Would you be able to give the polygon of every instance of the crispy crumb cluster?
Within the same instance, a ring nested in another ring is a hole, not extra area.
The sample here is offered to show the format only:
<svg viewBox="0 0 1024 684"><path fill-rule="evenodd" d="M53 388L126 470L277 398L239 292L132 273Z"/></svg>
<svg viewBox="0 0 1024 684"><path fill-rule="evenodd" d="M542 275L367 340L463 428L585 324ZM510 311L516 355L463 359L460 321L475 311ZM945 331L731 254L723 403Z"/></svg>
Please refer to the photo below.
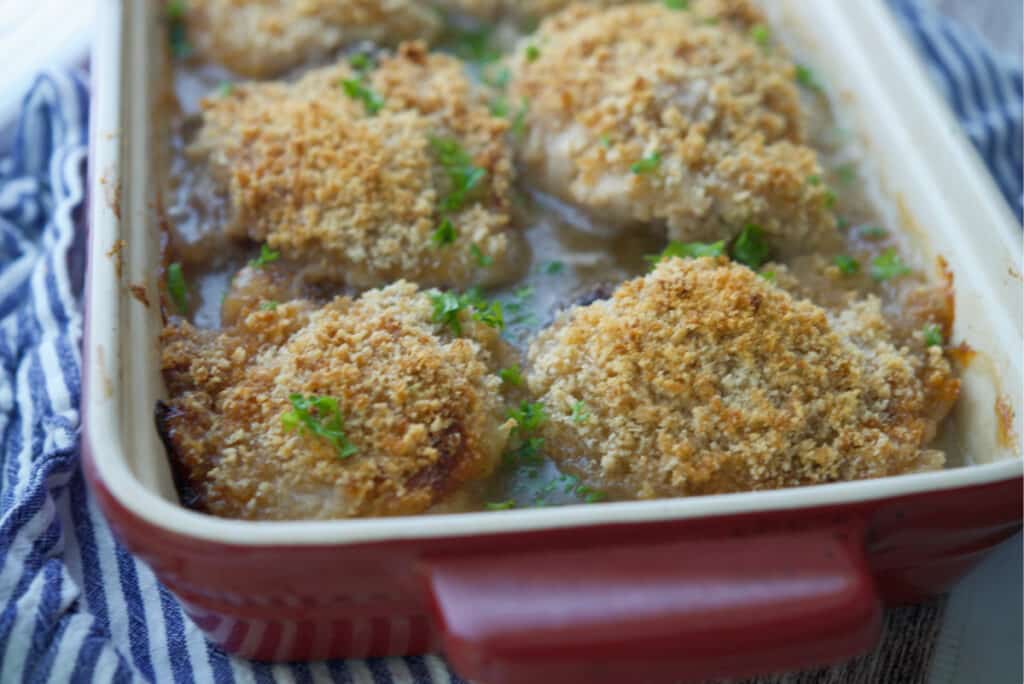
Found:
<svg viewBox="0 0 1024 684"><path fill-rule="evenodd" d="M428 8L413 0L245 0L189 0L187 18L190 38L201 54L207 55L241 75L253 78L273 77L310 60L321 59L343 45L363 40L385 43L396 43L401 40L433 37L440 29L439 18Z"/></svg>
<svg viewBox="0 0 1024 684"><path fill-rule="evenodd" d="M421 43L407 43L365 75L345 63L313 71L294 84L274 83L239 85L226 97L206 99L203 104L203 125L189 153L209 164L213 177L227 188L232 208L227 233L267 243L288 259L303 260L311 276L358 287L382 285L401 278L428 285L454 287L501 282L513 274L521 245L510 219L514 167L505 134L508 121L492 115L455 58L429 53ZM484 174L460 208L447 215L454 231L450 244L439 245L434 236L444 218L439 207L453 189L436 147L439 140L457 144ZM356 83L381 101L379 112L370 112L365 101L346 92L343 82Z"/></svg>
<svg viewBox="0 0 1024 684"><path fill-rule="evenodd" d="M930 347L921 357L893 346L877 300L870 297L835 315L791 295L744 267L718 259L669 259L652 273L623 284L610 299L565 312L530 348L529 387L551 417L542 428L547 450L563 467L579 473L587 483L632 499L755 490L873 477L939 468L945 461L941 452L925 448L960 390L940 349ZM573 407L580 401L590 414L584 423L573 419Z"/></svg>
<svg viewBox="0 0 1024 684"><path fill-rule="evenodd" d="M272 310L250 309L235 326L221 332L201 331L184 322L164 329L162 367L172 399L158 409L158 424L183 477L197 495L199 507L215 515L251 519L336 518L419 513L448 502L491 473L507 441L510 426L505 421L497 371L507 360L508 352L497 331L465 316L459 338L434 320L431 299L410 283L401 282L355 299L339 298L319 309L304 301L282 303ZM301 429L289 431L285 417L293 409L292 394L336 399L354 455L343 456L331 442Z"/></svg>
<svg viewBox="0 0 1024 684"><path fill-rule="evenodd" d="M804 144L794 66L778 48L766 49L751 38L749 27L761 20L749 2L699 2L689 11L674 11L659 2L605 9L576 5L543 21L537 33L524 40L512 59L511 99L529 101L528 130L521 152L529 180L547 191L582 206L609 225L650 224L667 227L669 238L686 241L730 238L751 222L762 227L784 251L805 251L836 234L829 189L811 180L822 174L815 152Z"/></svg>

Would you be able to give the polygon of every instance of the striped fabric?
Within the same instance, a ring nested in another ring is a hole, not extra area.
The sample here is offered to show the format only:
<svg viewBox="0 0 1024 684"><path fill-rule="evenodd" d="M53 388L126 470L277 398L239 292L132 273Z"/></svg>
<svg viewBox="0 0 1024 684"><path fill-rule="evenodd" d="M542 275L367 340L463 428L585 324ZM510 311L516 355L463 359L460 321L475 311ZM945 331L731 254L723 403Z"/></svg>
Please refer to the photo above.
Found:
<svg viewBox="0 0 1024 684"><path fill-rule="evenodd" d="M148 567L132 558L114 539L86 489L79 465L80 338L84 232L82 226L88 94L81 74L43 74L25 99L12 150L0 162L0 459L0 682L418 682L457 682L437 657L270 666L233 659L208 645L174 599L155 579ZM930 11L920 0L890 0L898 16L931 65L936 78L1018 216L1021 212L1021 72L993 56L976 38ZM917 627L895 629L880 650L857 665L867 680L888 670L885 662L907 662L911 651L924 663L930 655L938 610L926 607L911 615ZM826 682L847 680L853 671L840 668L772 681Z"/></svg>

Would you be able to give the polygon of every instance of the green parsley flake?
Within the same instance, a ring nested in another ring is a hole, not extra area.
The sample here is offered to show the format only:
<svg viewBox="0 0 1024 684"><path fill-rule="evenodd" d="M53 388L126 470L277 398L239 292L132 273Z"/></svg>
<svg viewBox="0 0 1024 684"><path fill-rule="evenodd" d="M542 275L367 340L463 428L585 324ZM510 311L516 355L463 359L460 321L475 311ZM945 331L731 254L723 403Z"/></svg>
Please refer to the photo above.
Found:
<svg viewBox="0 0 1024 684"><path fill-rule="evenodd" d="M266 300L260 303L260 309L263 311L271 311L276 310L279 304L277 301L271 300Z"/></svg>
<svg viewBox="0 0 1024 684"><path fill-rule="evenodd" d="M837 200L837 195L832 188L826 188L824 194L824 204L827 209L833 209Z"/></svg>
<svg viewBox="0 0 1024 684"><path fill-rule="evenodd" d="M504 384L512 386L521 386L523 383L520 366L517 364L507 368L501 369L498 374Z"/></svg>
<svg viewBox="0 0 1024 684"><path fill-rule="evenodd" d="M482 79L484 83L498 90L504 90L507 86L511 78L511 72L509 68L504 66L500 66L496 69L485 69L482 75Z"/></svg>
<svg viewBox="0 0 1024 684"><path fill-rule="evenodd" d="M753 224L748 224L732 244L729 255L736 261L742 263L755 270L761 267L769 258L771 250L764 238L764 234L761 228Z"/></svg>
<svg viewBox="0 0 1024 684"><path fill-rule="evenodd" d="M535 45L527 45L525 52L525 56L528 62L535 62L540 56L540 52L539 48Z"/></svg>
<svg viewBox="0 0 1024 684"><path fill-rule="evenodd" d="M653 172L658 168L661 162L661 153L655 152L630 165L630 171L635 175L645 174Z"/></svg>
<svg viewBox="0 0 1024 684"><path fill-rule="evenodd" d="M473 257L479 267L484 268L491 266L494 261L493 257L484 253L477 244L470 244L470 251L472 257Z"/></svg>
<svg viewBox="0 0 1024 684"><path fill-rule="evenodd" d="M821 184L821 177L817 174L812 174L806 178L808 184L813 186L817 186Z"/></svg>
<svg viewBox="0 0 1024 684"><path fill-rule="evenodd" d="M384 107L384 100L368 86L358 79L342 79L341 85L347 95L351 98L362 102L367 113L372 116L377 114Z"/></svg>
<svg viewBox="0 0 1024 684"><path fill-rule="evenodd" d="M705 243L698 242L686 243L675 241L671 241L665 249L659 255L648 255L644 257L649 263L655 264L674 257L683 258L718 257L725 254L725 242Z"/></svg>
<svg viewBox="0 0 1024 684"><path fill-rule="evenodd" d="M338 458L345 459L357 453L358 449L349 441L344 431L344 420L340 410L338 400L332 397L324 397L313 395L291 394L288 399L294 409L282 415L281 422L286 433L298 430L307 432L331 444L335 449Z"/></svg>
<svg viewBox="0 0 1024 684"><path fill-rule="evenodd" d="M603 148L608 149L611 147L611 137L607 134L602 134L599 138L599 143Z"/></svg>
<svg viewBox="0 0 1024 684"><path fill-rule="evenodd" d="M502 56L502 51L493 43L494 31L492 27L482 27L475 29L465 30L447 21L445 42L456 55L466 61L482 65L498 61Z"/></svg>
<svg viewBox="0 0 1024 684"><path fill-rule="evenodd" d="M591 415L585 404L581 399L573 403L571 418L574 423L579 424L587 423Z"/></svg>
<svg viewBox="0 0 1024 684"><path fill-rule="evenodd" d="M486 509L495 511L512 509L516 507L516 502L513 498L508 500L499 502L490 502L486 503Z"/></svg>
<svg viewBox="0 0 1024 684"><path fill-rule="evenodd" d="M774 284L777 282L777 274L775 270L770 270L762 271L759 275L767 281Z"/></svg>
<svg viewBox="0 0 1024 684"><path fill-rule="evenodd" d="M434 232L432 236L432 241L436 247L441 247L448 246L456 241L457 237L457 233L454 226L450 220L446 217L442 221L438 228Z"/></svg>
<svg viewBox="0 0 1024 684"><path fill-rule="evenodd" d="M169 295L179 314L184 315L188 313L188 295L186 283L180 263L175 262L168 265L166 275L166 284Z"/></svg>
<svg viewBox="0 0 1024 684"><path fill-rule="evenodd" d="M689 0L664 0L664 4L668 9L677 10L689 10Z"/></svg>
<svg viewBox="0 0 1024 684"><path fill-rule="evenodd" d="M526 119L529 112L529 100L524 97L521 101L520 107L513 118L509 130L516 139L521 139L526 129Z"/></svg>
<svg viewBox="0 0 1024 684"><path fill-rule="evenodd" d="M844 185L849 185L855 182L858 177L858 172L856 164L851 162L840 165L836 170L836 174L840 182Z"/></svg>
<svg viewBox="0 0 1024 684"><path fill-rule="evenodd" d="M880 282L904 276L910 273L911 269L904 263L894 248L888 248L883 252L872 260L870 272L873 279Z"/></svg>
<svg viewBox="0 0 1024 684"><path fill-rule="evenodd" d="M860 269L860 265L859 261L852 257L847 255L837 255L833 260L834 265L836 266L843 275L852 275L858 273Z"/></svg>
<svg viewBox="0 0 1024 684"><path fill-rule="evenodd" d="M486 171L474 165L472 159L457 140L449 138L434 138L430 139L431 146L439 162L447 175L452 187L449 193L441 202L443 212L455 212L461 209L471 193L478 187L486 176Z"/></svg>
<svg viewBox="0 0 1024 684"><path fill-rule="evenodd" d="M750 33L751 37L757 44L763 48L769 47L771 38L769 28L763 24L757 24L751 28Z"/></svg>
<svg viewBox="0 0 1024 684"><path fill-rule="evenodd" d="M277 261L280 257L280 252L272 249L265 244L261 245L260 254L258 258L249 261L249 265L255 268L260 268L270 263Z"/></svg>
<svg viewBox="0 0 1024 684"><path fill-rule="evenodd" d="M849 228L851 224L849 220L845 217L839 216L841 217L837 217L837 229L841 231L845 231Z"/></svg>
<svg viewBox="0 0 1024 684"><path fill-rule="evenodd" d="M820 91L822 88L812 70L808 66L798 64L795 68L795 78L798 84L809 90L816 91Z"/></svg>
<svg viewBox="0 0 1024 684"><path fill-rule="evenodd" d="M177 58L182 59L189 57L192 53L192 47L187 38L186 16L187 12L186 3L182 0L173 0L166 5L167 28L170 47L172 55Z"/></svg>
<svg viewBox="0 0 1024 684"><path fill-rule="evenodd" d="M531 402L523 401L517 408L509 410L508 417L514 420L517 424L515 430L522 434L528 434L533 432L547 420L547 415L544 405L539 402Z"/></svg>
<svg viewBox="0 0 1024 684"><path fill-rule="evenodd" d="M565 269L565 265L563 261L553 260L543 265L542 271L549 275L554 275L562 273Z"/></svg>
<svg viewBox="0 0 1024 684"><path fill-rule="evenodd" d="M226 97L230 96L233 92L234 88L234 84L229 81L223 81L218 87L217 92L219 97Z"/></svg>
<svg viewBox="0 0 1024 684"><path fill-rule="evenodd" d="M936 324L929 324L924 327L923 331L924 342L927 347L939 346L940 348L944 343L944 337L941 328Z"/></svg>
<svg viewBox="0 0 1024 684"><path fill-rule="evenodd" d="M434 307L432 322L447 326L457 336L462 334L460 314L463 310L472 309L471 318L488 326L499 330L504 327L504 321L501 303L496 301L488 302L477 290L473 289L461 295L451 292L444 292L432 291L427 293Z"/></svg>
<svg viewBox="0 0 1024 684"><path fill-rule="evenodd" d="M490 109L492 115L498 117L504 118L508 116L509 109L507 100L502 96L498 96L491 102Z"/></svg>
<svg viewBox="0 0 1024 684"><path fill-rule="evenodd" d="M350 66L358 72L364 75L373 69L375 65L373 58L367 54L362 52L358 52L351 55L348 60Z"/></svg>
<svg viewBox="0 0 1024 684"><path fill-rule="evenodd" d="M863 226L858 229L858 234L861 238L871 240L880 240L885 238L890 234L886 229L879 226Z"/></svg>

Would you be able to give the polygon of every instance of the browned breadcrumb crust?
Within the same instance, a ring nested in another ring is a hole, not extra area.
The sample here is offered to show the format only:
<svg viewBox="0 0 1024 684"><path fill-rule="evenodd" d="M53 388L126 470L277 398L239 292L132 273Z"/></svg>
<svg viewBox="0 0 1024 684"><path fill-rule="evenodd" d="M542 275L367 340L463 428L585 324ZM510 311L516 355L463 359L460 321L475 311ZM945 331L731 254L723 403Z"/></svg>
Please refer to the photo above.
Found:
<svg viewBox="0 0 1024 684"><path fill-rule="evenodd" d="M293 85L274 83L238 85L229 96L203 101L203 126L189 154L208 160L213 176L228 188L232 214L225 229L232 235L265 242L288 258L305 261L312 277L366 288L404 278L421 284L460 288L474 284L492 285L514 275L521 238L512 228L510 217L514 172L512 155L505 138L508 122L493 115L454 57L428 53L421 43L409 43L381 61L369 76L369 87L385 101L382 111L371 116L361 101L348 96L339 83L357 76L346 63L313 71ZM452 188L431 142L433 138L456 140L486 176L460 211L449 216L458 234L453 244L439 246L431 239L440 223L439 204Z"/></svg>
<svg viewBox="0 0 1024 684"><path fill-rule="evenodd" d="M623 283L611 299L567 311L530 346L529 388L551 416L541 430L548 453L591 485L630 499L756 490L873 477L940 468L944 454L925 448L960 391L940 348L930 348L917 355L893 346L876 298L862 300L839 314L831 314L809 302L798 300L748 269L724 260L675 258L660 264L652 274ZM591 415L585 422L574 422L571 408L580 400Z"/></svg>
<svg viewBox="0 0 1024 684"><path fill-rule="evenodd" d="M700 3L705 8L674 12L659 3L603 9L576 5L543 21L538 32L525 40L512 59L511 99L529 100L528 131L521 152L531 183L583 207L610 225L652 224L667 227L669 238L686 241L730 238L751 222L762 227L783 251L806 252L836 233L828 188L808 180L822 173L815 152L805 145L794 66L777 47L767 51L750 38L748 27L761 19L749 2L737 1ZM660 154L660 161L638 174L631 165ZM720 11L727 19L708 23Z"/></svg>
<svg viewBox="0 0 1024 684"><path fill-rule="evenodd" d="M218 332L198 330L187 323L175 323L164 330L162 368L171 398L157 414L162 431L186 483L198 497L199 506L214 515L250 519L319 519L420 513L448 501L468 485L489 476L505 446L511 425L505 421L497 371L506 361L508 352L497 331L464 316L461 337L453 337L448 328L431 322L433 307L428 296L402 281L384 289L367 292L359 299L339 298L320 309L305 301L282 303L272 310L251 309L234 327ZM342 459L331 443L305 432L287 432L281 418L292 409L289 394L336 397L344 414L346 435L358 452Z"/></svg>
<svg viewBox="0 0 1024 684"><path fill-rule="evenodd" d="M238 74L253 78L273 77L301 64L324 57L343 45L363 40L392 44L408 39L433 37L440 29L439 19L431 9L414 0L237 0L189 0L187 17L189 37L199 52L219 62Z"/></svg>

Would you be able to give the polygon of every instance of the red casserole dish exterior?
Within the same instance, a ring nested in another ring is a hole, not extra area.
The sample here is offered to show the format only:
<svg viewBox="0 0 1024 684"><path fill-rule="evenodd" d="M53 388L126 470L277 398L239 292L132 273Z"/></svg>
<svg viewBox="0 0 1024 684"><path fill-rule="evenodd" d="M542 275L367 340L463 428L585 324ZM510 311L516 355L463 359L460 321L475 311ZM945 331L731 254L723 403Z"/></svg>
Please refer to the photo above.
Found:
<svg viewBox="0 0 1024 684"><path fill-rule="evenodd" d="M990 549L1021 529L1023 479L842 505L652 523L611 525L470 537L425 538L343 546L235 546L180 536L145 521L123 507L98 478L86 435L85 470L103 510L124 543L152 566L158 577L182 599L191 618L225 651L253 659L282 661L410 655L443 649L461 676L494 684L691 681L806 668L847 659L870 649L878 638L882 606L916 602L946 591Z"/></svg>
<svg viewBox="0 0 1024 684"><path fill-rule="evenodd" d="M149 170L151 103L160 99L158 79L146 79L146 55L164 29L149 3L111 3L97 42L90 162L91 234L83 358L83 454L86 477L117 534L183 602L192 619L225 651L260 660L280 661L420 654L442 649L461 676L493 684L667 682L730 678L830 664L864 652L877 641L883 606L916 602L946 591L990 549L1020 529L1024 480L1011 420L1006 425L1002 462L879 481L682 501L420 518L385 526L338 521L313 532L220 521L185 513L173 504L154 467L166 475L165 455L136 438L152 428L150 408L156 396L150 339L157 314L130 297L124 284L142 282L157 301ZM987 348L997 407L999 381L1019 386L1020 282L1004 276L1019 271L1019 233L965 140L940 136L955 125L934 94L912 92L924 78L876 3L807 3L845 73L855 75L872 112L886 121L931 123L912 127L875 126L890 144L873 145L874 156L895 158L908 172L889 175L909 196L942 174L944 192L913 203L934 240L949 256L967 306L957 309L960 336ZM960 226L993 225L989 263L979 259L977 242L950 240L942 221ZM992 396L974 395L971 408L991 416ZM854 49L857 37L881 36L875 50ZM120 103L121 82L134 83L134 97ZM997 301L996 316L982 320L980 312ZM1008 268L993 267L994 259L1010 259ZM980 422L969 430L990 433Z"/></svg>

